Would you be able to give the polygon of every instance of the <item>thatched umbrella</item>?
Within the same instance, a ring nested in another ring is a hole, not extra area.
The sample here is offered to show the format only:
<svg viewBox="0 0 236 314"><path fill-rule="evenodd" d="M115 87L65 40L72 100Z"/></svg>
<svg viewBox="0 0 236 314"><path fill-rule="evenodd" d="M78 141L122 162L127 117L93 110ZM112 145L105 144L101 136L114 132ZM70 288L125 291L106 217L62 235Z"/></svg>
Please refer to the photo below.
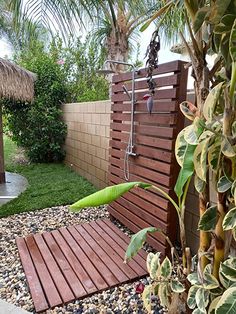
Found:
<svg viewBox="0 0 236 314"><path fill-rule="evenodd" d="M15 100L19 100L31 102L34 97L34 82L36 78L36 75L16 65L11 62L4 59L0 58L0 98L5 98ZM4 161L3 144L2 116L2 114L0 111L0 183L4 183L5 181Z"/></svg>

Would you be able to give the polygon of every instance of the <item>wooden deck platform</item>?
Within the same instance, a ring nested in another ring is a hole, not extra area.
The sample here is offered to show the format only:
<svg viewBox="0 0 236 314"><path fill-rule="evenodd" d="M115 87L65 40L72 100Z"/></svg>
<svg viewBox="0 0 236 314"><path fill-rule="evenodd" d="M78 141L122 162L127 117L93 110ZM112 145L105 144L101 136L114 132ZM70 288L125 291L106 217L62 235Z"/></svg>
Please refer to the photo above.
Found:
<svg viewBox="0 0 236 314"><path fill-rule="evenodd" d="M106 219L60 229L40 234L30 235L24 238L17 238L16 241L24 271L26 276L36 312L40 312L89 295L138 278L147 275L146 264L146 252L142 251L131 261L127 264L123 263L125 252L129 242L129 237L127 236L110 221Z"/></svg>

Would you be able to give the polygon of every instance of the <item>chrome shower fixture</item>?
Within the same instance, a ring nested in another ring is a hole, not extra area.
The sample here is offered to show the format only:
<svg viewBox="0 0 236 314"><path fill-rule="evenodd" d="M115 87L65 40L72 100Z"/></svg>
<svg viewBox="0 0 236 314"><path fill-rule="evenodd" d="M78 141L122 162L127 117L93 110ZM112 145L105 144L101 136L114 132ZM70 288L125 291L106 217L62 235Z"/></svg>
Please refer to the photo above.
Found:
<svg viewBox="0 0 236 314"><path fill-rule="evenodd" d="M138 155L134 152L134 114L136 101L135 98L135 74L140 72L136 69L134 65L126 62L113 60L106 60L104 64L104 69L97 72L105 74L115 73L111 70L107 70L105 66L106 66L107 63L118 64L126 65L132 67L132 90L130 94L129 92L125 85L121 86L129 98L131 102L131 119L130 124L131 122L128 144L125 152L124 163L124 176L127 181L129 180L129 156L133 156L134 157Z"/></svg>

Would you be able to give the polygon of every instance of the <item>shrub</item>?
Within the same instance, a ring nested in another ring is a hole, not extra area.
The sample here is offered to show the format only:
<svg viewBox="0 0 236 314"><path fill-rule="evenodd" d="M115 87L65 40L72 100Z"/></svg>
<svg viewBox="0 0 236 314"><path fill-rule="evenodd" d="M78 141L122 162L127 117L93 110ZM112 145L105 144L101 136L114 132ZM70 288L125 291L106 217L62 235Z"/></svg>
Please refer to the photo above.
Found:
<svg viewBox="0 0 236 314"><path fill-rule="evenodd" d="M18 63L33 72L37 74L37 79L35 83L35 99L32 104L19 102L4 101L4 111L7 115L9 128L13 135L13 139L20 145L24 147L31 161L36 162L46 162L59 161L63 159L65 154L62 146L64 142L66 133L66 126L62 119L62 112L60 107L67 97L68 89L66 82L66 75L57 62L57 56L53 51L45 52L42 45L37 43L32 47L30 51L23 51L18 58Z"/></svg>

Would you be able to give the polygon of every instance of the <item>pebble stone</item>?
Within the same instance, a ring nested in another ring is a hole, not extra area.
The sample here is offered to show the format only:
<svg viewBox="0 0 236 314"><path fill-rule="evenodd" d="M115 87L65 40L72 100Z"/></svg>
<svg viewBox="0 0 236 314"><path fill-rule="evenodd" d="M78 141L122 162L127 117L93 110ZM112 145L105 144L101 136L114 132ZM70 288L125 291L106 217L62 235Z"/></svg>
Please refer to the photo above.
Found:
<svg viewBox="0 0 236 314"><path fill-rule="evenodd" d="M71 213L67 206L59 206L14 215L0 219L0 298L6 301L22 308L30 312L35 313L34 308L18 253L15 238L18 237L24 237L28 234L55 230L60 227L65 227L70 225L88 222L99 219L109 217L106 207L102 206L95 208L84 209L79 213ZM79 314L83 313L88 314L141 314L146 312L143 306L141 295L136 292L135 288L139 282L146 284L150 283L150 278L148 277L129 284L124 284L80 300L75 301L60 307L57 307L51 310L47 310L44 314ZM158 300L153 304L153 314L164 313L163 309L160 306ZM116 225L124 232L129 235L132 234L123 226L115 221ZM146 247L148 251L151 249Z"/></svg>

